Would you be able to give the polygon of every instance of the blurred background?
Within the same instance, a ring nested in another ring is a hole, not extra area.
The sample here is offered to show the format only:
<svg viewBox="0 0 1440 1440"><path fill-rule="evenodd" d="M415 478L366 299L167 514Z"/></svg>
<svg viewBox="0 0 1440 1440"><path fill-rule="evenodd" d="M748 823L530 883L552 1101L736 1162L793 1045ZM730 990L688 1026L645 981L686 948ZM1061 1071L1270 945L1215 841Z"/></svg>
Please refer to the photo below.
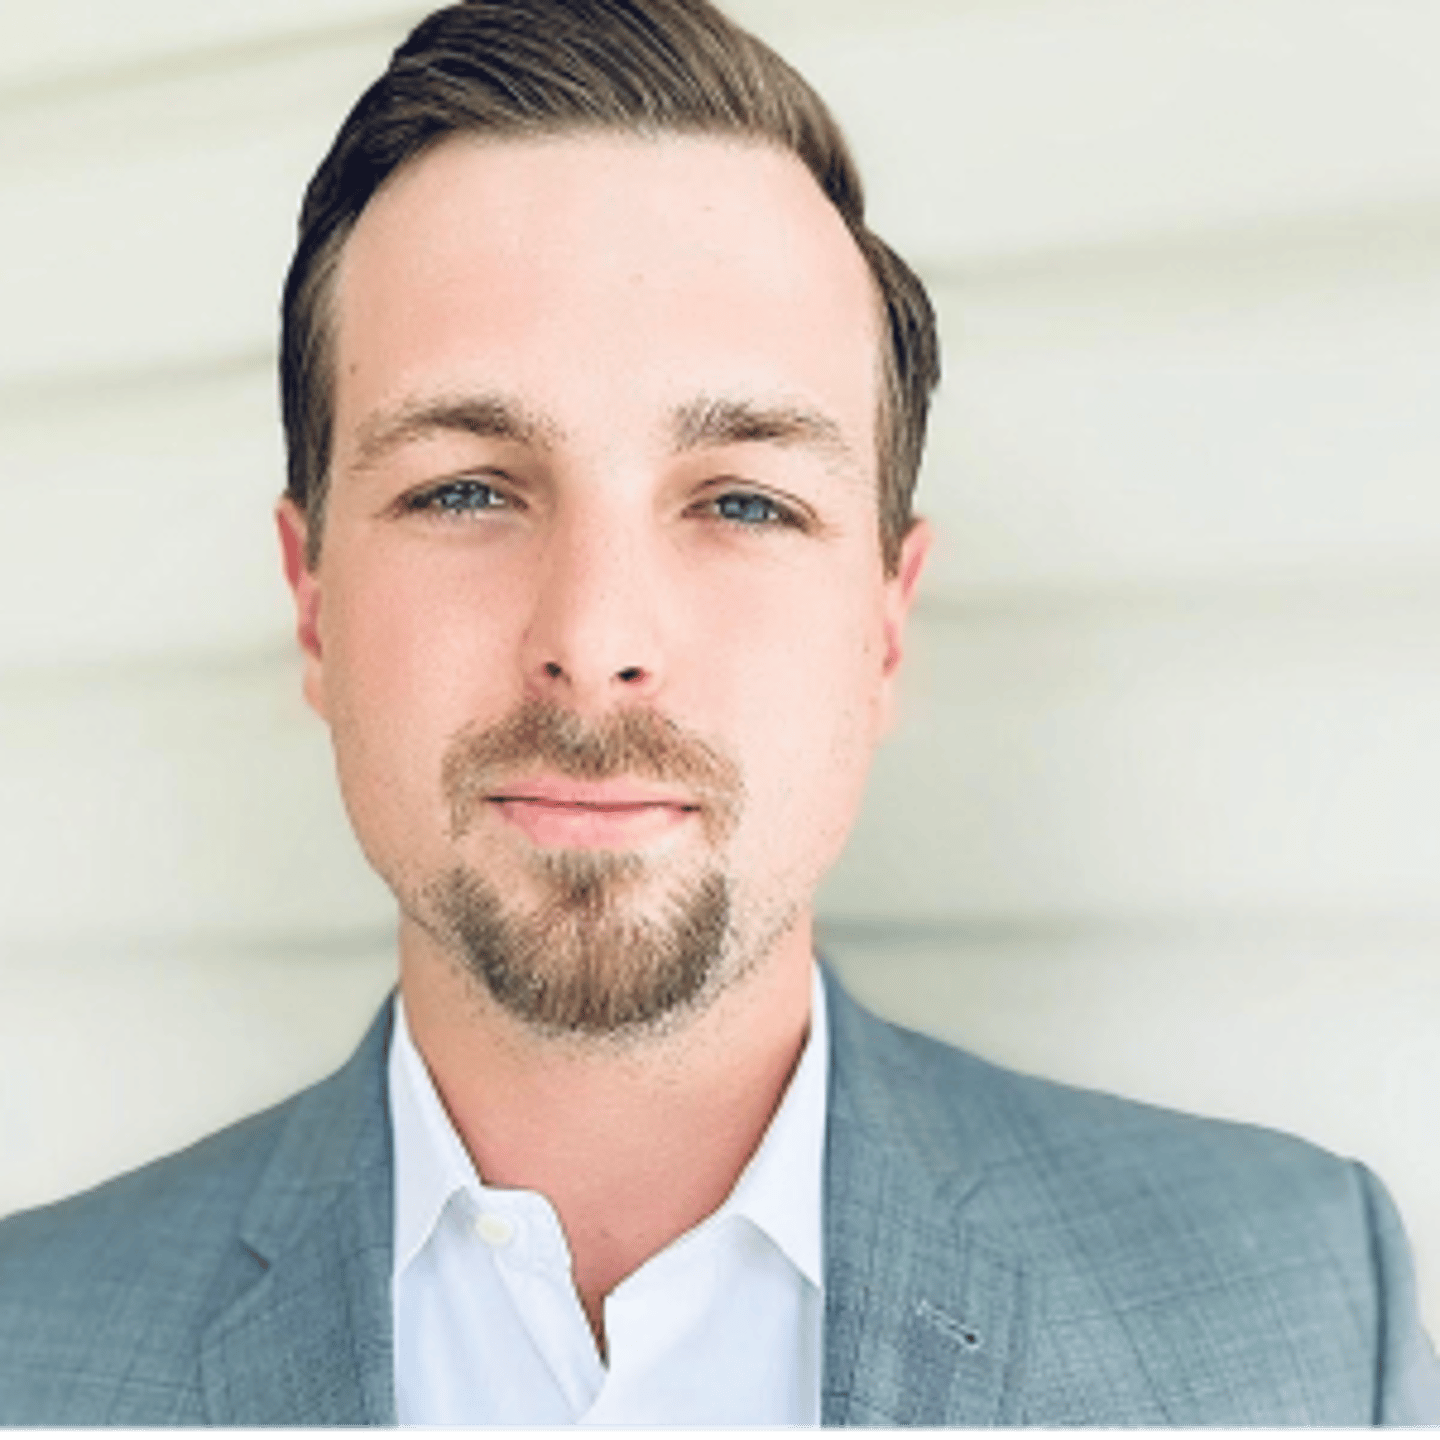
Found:
<svg viewBox="0 0 1440 1440"><path fill-rule="evenodd" d="M730 9L806 71L842 117L869 180L874 223L926 276L941 311L948 365L921 496L942 541L913 629L904 725L881 755L859 832L823 895L823 945L855 990L883 1012L1025 1069L1172 1105L1279 1125L1368 1162L1389 1182L1412 1229L1432 1331L1440 1326L1440 523L1440 88L1440 5L1413 0L733 0ZM56 0L0 10L0 1213L58 1195L180 1144L321 1074L342 1060L392 980L393 906L358 855L335 791L325 733L302 706L270 516L283 475L273 372L276 302L301 189L343 114L423 7L387 0Z"/></svg>

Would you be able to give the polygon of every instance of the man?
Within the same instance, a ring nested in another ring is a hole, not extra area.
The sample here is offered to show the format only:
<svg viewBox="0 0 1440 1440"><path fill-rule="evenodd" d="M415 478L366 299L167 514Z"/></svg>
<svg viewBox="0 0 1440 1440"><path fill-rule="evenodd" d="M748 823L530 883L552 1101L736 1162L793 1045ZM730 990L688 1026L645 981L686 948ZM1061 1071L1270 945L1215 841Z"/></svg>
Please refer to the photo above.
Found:
<svg viewBox="0 0 1440 1440"><path fill-rule="evenodd" d="M909 505L937 363L931 315L919 282L864 226L859 180L821 103L775 57L698 0L475 0L426 20L350 117L309 191L286 297L283 372L291 480L278 517L310 702L331 729L342 790L361 844L399 903L399 992L346 1068L324 1084L181 1155L0 1229L0 1418L16 1424L610 1424L1363 1423L1440 1419L1436 1363L1416 1317L1404 1243L1383 1191L1360 1169L1278 1136L1186 1119L1009 1075L868 1017L814 969L811 897L843 841L892 702L905 624L929 540Z"/></svg>

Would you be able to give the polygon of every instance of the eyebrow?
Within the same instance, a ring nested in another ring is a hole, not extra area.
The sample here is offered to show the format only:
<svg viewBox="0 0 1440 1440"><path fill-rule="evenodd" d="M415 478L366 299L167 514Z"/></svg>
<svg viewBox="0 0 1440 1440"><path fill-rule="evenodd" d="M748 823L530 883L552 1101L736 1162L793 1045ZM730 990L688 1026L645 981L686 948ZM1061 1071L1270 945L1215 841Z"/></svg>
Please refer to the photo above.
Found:
<svg viewBox="0 0 1440 1440"><path fill-rule="evenodd" d="M439 434L452 433L503 440L541 450L550 449L562 433L552 421L535 415L509 396L497 393L407 401L366 418L358 430L356 470L371 469L402 446ZM746 400L702 396L675 408L670 423L672 447L679 453L711 447L755 443L812 448L844 462L854 461L853 453L836 421L820 411L792 404L765 405Z"/></svg>
<svg viewBox="0 0 1440 1440"><path fill-rule="evenodd" d="M743 400L703 397L677 408L672 419L672 439L677 452L734 444L757 443L814 448L846 462L854 459L840 426L824 412L793 405L759 405Z"/></svg>
<svg viewBox="0 0 1440 1440"><path fill-rule="evenodd" d="M529 413L513 399L497 393L462 397L444 397L421 401L409 401L371 416L361 424L358 435L356 469L370 469L402 446L441 433L460 433L477 437L505 440L537 449L549 448L558 433L555 426Z"/></svg>

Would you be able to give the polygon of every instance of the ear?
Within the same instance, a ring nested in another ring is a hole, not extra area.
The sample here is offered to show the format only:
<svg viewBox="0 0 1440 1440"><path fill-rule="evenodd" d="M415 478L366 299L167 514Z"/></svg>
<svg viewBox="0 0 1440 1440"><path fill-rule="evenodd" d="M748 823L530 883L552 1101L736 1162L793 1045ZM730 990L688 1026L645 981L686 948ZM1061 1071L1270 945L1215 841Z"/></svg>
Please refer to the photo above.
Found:
<svg viewBox="0 0 1440 1440"><path fill-rule="evenodd" d="M883 660L881 733L887 733L895 724L899 668L903 659L905 627L918 590L918 584L933 543L933 531L927 519L918 518L913 521L902 542L896 573L885 580L883 628L884 653Z"/></svg>
<svg viewBox="0 0 1440 1440"><path fill-rule="evenodd" d="M285 577L294 601L296 620L296 635L303 657L303 692L306 700L321 718L325 718L322 649L319 628L321 585L318 570L310 567L308 560L308 520L291 498L284 496L276 506L276 522L280 540Z"/></svg>

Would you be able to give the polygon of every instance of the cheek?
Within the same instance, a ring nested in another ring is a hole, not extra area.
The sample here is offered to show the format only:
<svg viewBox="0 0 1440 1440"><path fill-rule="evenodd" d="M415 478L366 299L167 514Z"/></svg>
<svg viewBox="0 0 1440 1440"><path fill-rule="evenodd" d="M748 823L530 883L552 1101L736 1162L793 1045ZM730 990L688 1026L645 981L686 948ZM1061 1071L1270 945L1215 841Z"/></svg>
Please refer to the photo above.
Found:
<svg viewBox="0 0 1440 1440"><path fill-rule="evenodd" d="M882 722L881 691L882 647L879 623L854 604L844 607L809 607L810 613L792 608L784 644L756 648L744 670L749 680L733 684L734 693L744 697L742 761L749 790L750 842L765 853L770 867L815 878L837 857L857 812ZM806 623L792 623L804 614Z"/></svg>
<svg viewBox="0 0 1440 1440"><path fill-rule="evenodd" d="M502 646L506 620L493 594L483 593L472 578L446 574L446 565L423 557L379 566L354 565L355 578L342 569L328 587L321 622L327 691L356 717L385 716L388 724L433 729L465 723L469 707L484 700L476 686L500 672L494 660Z"/></svg>
<svg viewBox="0 0 1440 1440"><path fill-rule="evenodd" d="M366 571L365 584L353 583L340 567L328 583L321 624L326 699L337 763L346 800L359 831L432 831L441 809L440 768L448 739L465 724L490 717L514 699L500 693L500 678L512 673L501 661L503 619L484 598L447 583L430 567L389 565L382 572Z"/></svg>

